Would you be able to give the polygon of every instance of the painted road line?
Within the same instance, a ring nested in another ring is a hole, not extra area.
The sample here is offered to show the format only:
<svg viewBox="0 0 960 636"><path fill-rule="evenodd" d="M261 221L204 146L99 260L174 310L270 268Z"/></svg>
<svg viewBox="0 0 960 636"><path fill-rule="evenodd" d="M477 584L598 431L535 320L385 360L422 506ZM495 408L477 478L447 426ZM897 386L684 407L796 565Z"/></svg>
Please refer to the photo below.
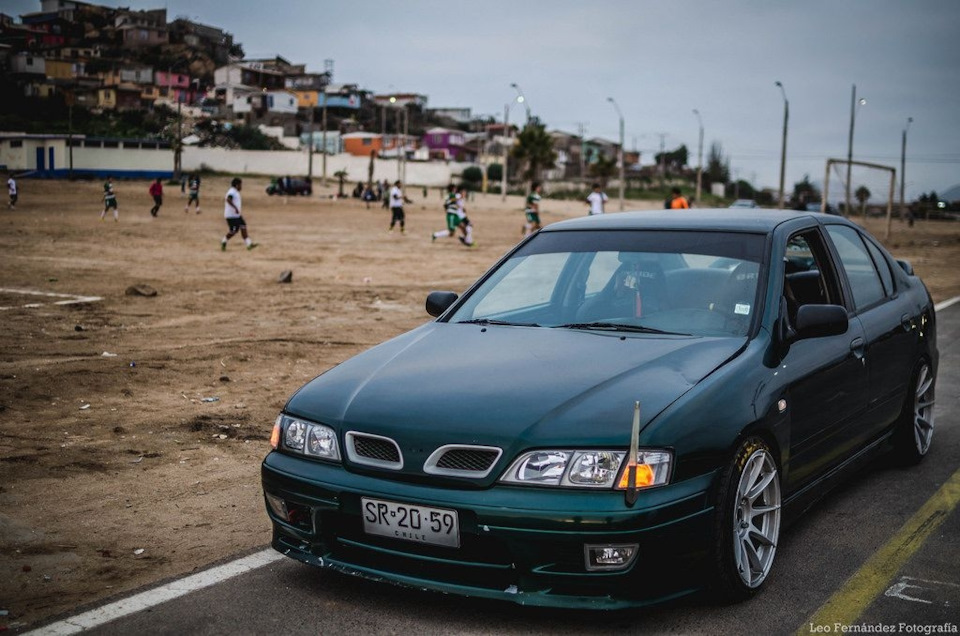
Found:
<svg viewBox="0 0 960 636"><path fill-rule="evenodd" d="M34 630L27 633L36 636L63 636L78 633L107 623L114 620L155 606L227 580L284 558L281 553L268 549L161 586Z"/></svg>
<svg viewBox="0 0 960 636"><path fill-rule="evenodd" d="M901 528L886 544L864 563L826 603L797 630L796 634L824 633L820 630L833 630L835 625L850 626L877 597L883 594L901 568L953 511L960 500L960 468L941 487Z"/></svg>
<svg viewBox="0 0 960 636"><path fill-rule="evenodd" d="M960 302L960 295L941 302L935 305L935 311L939 312L954 304Z"/></svg>

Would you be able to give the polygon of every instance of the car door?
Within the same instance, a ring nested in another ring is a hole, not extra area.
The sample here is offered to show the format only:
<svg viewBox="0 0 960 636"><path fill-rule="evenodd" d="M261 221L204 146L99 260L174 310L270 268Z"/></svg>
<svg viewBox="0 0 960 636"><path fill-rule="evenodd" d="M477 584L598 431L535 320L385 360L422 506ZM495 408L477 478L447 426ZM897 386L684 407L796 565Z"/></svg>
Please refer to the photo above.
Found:
<svg viewBox="0 0 960 636"><path fill-rule="evenodd" d="M843 461L851 453L850 431L857 428L859 420L863 417L867 401L868 375L863 359L865 339L860 322L853 318L844 334L804 339L793 342L783 357L777 373L782 374L787 385L784 393L790 417L790 451L789 464L785 472L788 491L799 488L828 468ZM794 233L787 239L783 255L784 262L783 289L788 322L796 320L793 305L818 304L846 305L839 279L822 233L815 227ZM800 284L790 285L791 276Z"/></svg>
<svg viewBox="0 0 960 636"><path fill-rule="evenodd" d="M864 420L864 426L858 437L861 443L879 434L895 420L900 411L910 379L918 345L916 328L917 308L912 309L896 295L895 284L888 261L880 249L853 227L839 224L827 224L827 232L843 271L855 305L856 315L863 327L865 340L865 357L869 375L868 412Z"/></svg>

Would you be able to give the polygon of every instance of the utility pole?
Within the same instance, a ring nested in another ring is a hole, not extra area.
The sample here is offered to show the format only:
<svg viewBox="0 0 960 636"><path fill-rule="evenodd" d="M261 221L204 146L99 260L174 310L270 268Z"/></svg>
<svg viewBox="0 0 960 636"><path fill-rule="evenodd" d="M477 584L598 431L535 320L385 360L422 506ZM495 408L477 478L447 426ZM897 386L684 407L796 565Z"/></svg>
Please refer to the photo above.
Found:
<svg viewBox="0 0 960 636"><path fill-rule="evenodd" d="M909 127L913 120L913 117L908 117L905 128L903 129L902 138L901 161L900 205L900 212L901 222L906 217L910 219L910 225L913 226L912 217L905 214L905 154L906 150L907 134Z"/></svg>
<svg viewBox="0 0 960 636"><path fill-rule="evenodd" d="M618 115L619 121L619 145L618 152L619 174L619 210L624 211L625 176L624 153L624 119L621 111L617 103L612 97L608 97L608 101L612 103Z"/></svg>
<svg viewBox="0 0 960 636"><path fill-rule="evenodd" d="M406 185L406 166L407 162L405 145L408 137L409 129L409 111L404 104L403 110L404 128L403 126L402 160L402 181L405 187Z"/></svg>
<svg viewBox="0 0 960 636"><path fill-rule="evenodd" d="M702 156L704 132L701 116L698 109L693 109L693 112L697 117L699 125L698 161L696 189L695 202L699 205L701 200L702 184Z"/></svg>
<svg viewBox="0 0 960 636"><path fill-rule="evenodd" d="M325 188L327 185L327 91L326 87L323 88L323 98L321 122L322 130L322 184Z"/></svg>
<svg viewBox="0 0 960 636"><path fill-rule="evenodd" d="M313 160L314 142L314 130L315 110L316 104L311 104L310 109L309 127L308 156L308 179L312 181Z"/></svg>
<svg viewBox="0 0 960 636"><path fill-rule="evenodd" d="M780 172L779 197L779 209L783 209L785 204L785 171L786 157L789 105L783 85L779 80L774 83L781 89L784 102L784 115L782 135L781 161Z"/></svg>
<svg viewBox="0 0 960 636"><path fill-rule="evenodd" d="M660 141L660 175L661 177L660 182L661 190L665 191L665 139L666 133L659 133Z"/></svg>
<svg viewBox="0 0 960 636"><path fill-rule="evenodd" d="M856 87L854 83L852 89L851 110L848 145L847 168L845 191L845 205L844 216L851 216L850 210L851 198L851 174L855 118L857 110L857 106L866 104L866 100L861 98L858 103L856 95Z"/></svg>
<svg viewBox="0 0 960 636"><path fill-rule="evenodd" d="M578 135L580 139L579 170L579 177L582 183L586 183L585 176L585 130L586 122L577 122L578 130Z"/></svg>
<svg viewBox="0 0 960 636"><path fill-rule="evenodd" d="M397 133L395 137L396 138L395 149L397 153L397 180L402 182L402 164L400 152L400 138L402 129L401 126L401 110L396 110L396 129Z"/></svg>
<svg viewBox="0 0 960 636"><path fill-rule="evenodd" d="M505 202L507 193L507 183L508 161L510 146L509 142L511 138L509 132L509 110L510 104L506 103L504 109L504 129L503 134L507 141L504 144L503 159L501 181L501 200Z"/></svg>

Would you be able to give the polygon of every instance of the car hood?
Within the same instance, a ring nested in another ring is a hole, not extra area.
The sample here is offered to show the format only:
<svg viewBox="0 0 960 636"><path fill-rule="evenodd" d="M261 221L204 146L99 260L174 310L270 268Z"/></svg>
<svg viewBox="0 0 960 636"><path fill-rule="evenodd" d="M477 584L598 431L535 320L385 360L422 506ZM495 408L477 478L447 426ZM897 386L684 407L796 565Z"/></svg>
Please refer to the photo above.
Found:
<svg viewBox="0 0 960 636"><path fill-rule="evenodd" d="M544 328L470 325L432 322L356 356L308 383L290 399L285 409L289 414L342 428L392 437L409 450L430 450L444 444L481 444L516 450L524 446L627 446L632 422L634 401L640 401L644 425L744 346L744 338L671 337Z"/></svg>

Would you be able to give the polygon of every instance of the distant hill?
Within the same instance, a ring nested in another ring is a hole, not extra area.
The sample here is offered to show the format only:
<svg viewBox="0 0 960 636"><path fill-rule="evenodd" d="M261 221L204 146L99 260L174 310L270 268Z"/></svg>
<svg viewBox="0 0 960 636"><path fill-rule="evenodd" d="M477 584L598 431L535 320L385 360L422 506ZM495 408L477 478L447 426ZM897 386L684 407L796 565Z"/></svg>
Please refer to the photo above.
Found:
<svg viewBox="0 0 960 636"><path fill-rule="evenodd" d="M949 202L960 201L960 184L958 184L944 191L939 193L940 199Z"/></svg>

